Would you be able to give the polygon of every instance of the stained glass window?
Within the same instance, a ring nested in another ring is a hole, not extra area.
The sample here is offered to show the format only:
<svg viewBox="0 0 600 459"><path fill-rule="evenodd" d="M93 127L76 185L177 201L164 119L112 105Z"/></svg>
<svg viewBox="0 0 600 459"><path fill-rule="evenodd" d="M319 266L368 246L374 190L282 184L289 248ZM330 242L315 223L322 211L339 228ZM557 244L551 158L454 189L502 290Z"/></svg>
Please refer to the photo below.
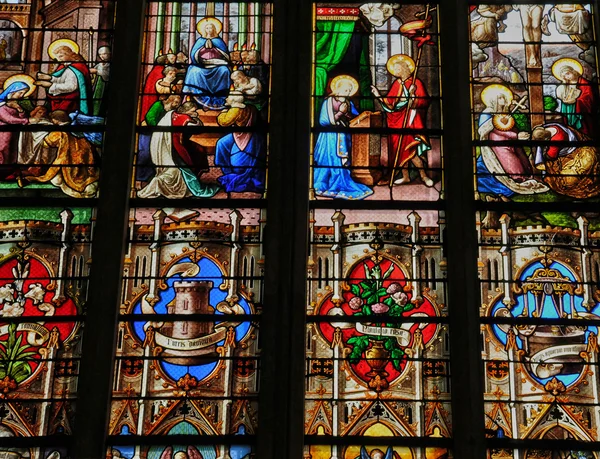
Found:
<svg viewBox="0 0 600 459"><path fill-rule="evenodd" d="M313 101L314 105L312 163L310 192L313 199L331 198L353 200L439 200L442 195L441 124L437 16L434 5L395 5L367 3L334 4L316 3L314 11Z"/></svg>
<svg viewBox="0 0 600 459"><path fill-rule="evenodd" d="M549 4L493 5L473 4L470 9L472 119L476 198L483 202L477 215L481 304L480 311L485 430L491 446L487 454L490 459L511 458L595 458L598 454L584 444L598 441L598 434L597 322L598 316L598 214L581 207L557 209L557 203L596 200L600 190L597 136L598 100L596 41L592 4Z"/></svg>
<svg viewBox="0 0 600 459"><path fill-rule="evenodd" d="M187 197L210 198L259 198L265 194L268 138L267 134L270 80L271 26L271 5L257 2L169 2L149 1L148 5L138 113L138 141L135 164L134 196L142 198L180 198Z"/></svg>
<svg viewBox="0 0 600 459"><path fill-rule="evenodd" d="M83 322L87 293L92 234L91 209L9 209L0 210L0 380L1 389L0 413L2 437L30 437L72 434ZM5 452L25 454L27 449L11 448ZM66 452L57 446L48 451Z"/></svg>
<svg viewBox="0 0 600 459"><path fill-rule="evenodd" d="M549 2L485 4L472 0L434 2L118 0L0 0L0 459L430 459L599 459L600 383L598 376L600 285L600 177L598 131L597 1L579 4Z"/></svg>
<svg viewBox="0 0 600 459"><path fill-rule="evenodd" d="M597 149L593 144L597 129L598 86L593 80L598 72L591 6L582 4L548 5L530 4L524 5L472 5L470 14L472 78L473 131L475 138L476 188L479 199L547 202L595 198L600 192L600 170Z"/></svg>
<svg viewBox="0 0 600 459"><path fill-rule="evenodd" d="M0 196L66 196L86 198L97 196L102 152L104 127L107 110L106 92L109 85L114 11L114 2L85 0L72 2L62 1L41 2L23 1L4 2L0 7Z"/></svg>
<svg viewBox="0 0 600 459"><path fill-rule="evenodd" d="M310 196L311 200L306 321L305 456L313 459L346 458L447 458L452 426L450 401L449 328L445 285L446 261L442 248L444 221L442 179L438 12L435 5L409 5L370 3L318 3L313 6L313 124ZM422 210L417 206L401 210L390 201L434 201L440 210ZM368 201L345 209L340 200ZM377 201L378 211L369 203Z"/></svg>

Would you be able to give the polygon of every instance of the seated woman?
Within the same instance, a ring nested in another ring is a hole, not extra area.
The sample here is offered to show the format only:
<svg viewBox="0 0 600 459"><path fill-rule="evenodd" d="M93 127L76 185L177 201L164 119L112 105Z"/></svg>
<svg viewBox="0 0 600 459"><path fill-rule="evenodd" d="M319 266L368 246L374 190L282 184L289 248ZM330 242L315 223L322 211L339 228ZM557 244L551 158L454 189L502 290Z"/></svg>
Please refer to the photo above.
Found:
<svg viewBox="0 0 600 459"><path fill-rule="evenodd" d="M491 146L480 146L481 153L477 160L476 167L478 191L482 193L489 193L499 197L508 198L515 194L530 194L543 192L549 190L546 186L533 178L533 169L529 159L521 147L509 143L518 140L525 140L529 138L529 134L525 132L520 132L516 129L514 117L508 112L513 100L513 94L507 87L497 84L493 84L486 87L481 94L481 99L486 107L480 115L478 133L481 140L489 140L498 143Z"/></svg>
<svg viewBox="0 0 600 459"><path fill-rule="evenodd" d="M223 109L230 85L229 53L226 43L219 36L222 26L221 22L215 18L208 17L198 22L197 29L201 36L196 42L191 51L191 63L187 70L184 83L183 93L193 96L197 103L207 109L218 110Z"/></svg>
<svg viewBox="0 0 600 459"><path fill-rule="evenodd" d="M17 76L10 78L4 83L4 89L0 94L0 126L7 125L25 125L29 123L27 115L19 103L22 98L32 90L32 83L28 83L26 78L20 78ZM17 163L19 132L15 131L2 131L0 134L0 179L15 178L15 163Z"/></svg>
<svg viewBox="0 0 600 459"><path fill-rule="evenodd" d="M266 143L263 134L252 132L243 132L239 133L230 133L219 139L216 145L215 164L222 168L223 175L217 179L226 192L250 192L263 193L265 188L266 154ZM255 107L244 104L244 96L240 94L231 94L226 101L230 108L219 115L217 121L220 126L232 126L249 127L254 125L258 117Z"/></svg>
<svg viewBox="0 0 600 459"><path fill-rule="evenodd" d="M321 132L318 136L314 150L314 172L313 184L316 195L333 198L348 199L362 199L372 194L372 190L367 186L354 181L348 168L351 149L351 134L344 132ZM331 95L324 100L319 117L319 124L324 127L334 126L341 127L348 126L350 119L359 113L349 98L357 92L359 87L358 82L349 75L341 75L334 78L330 83Z"/></svg>

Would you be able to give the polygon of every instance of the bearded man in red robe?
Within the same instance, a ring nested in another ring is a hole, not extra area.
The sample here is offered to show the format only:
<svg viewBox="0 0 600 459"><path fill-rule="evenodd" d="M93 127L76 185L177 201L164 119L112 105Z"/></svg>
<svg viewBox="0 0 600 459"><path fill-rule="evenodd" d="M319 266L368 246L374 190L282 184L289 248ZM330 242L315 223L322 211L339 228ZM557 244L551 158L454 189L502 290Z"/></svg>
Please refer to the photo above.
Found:
<svg viewBox="0 0 600 459"><path fill-rule="evenodd" d="M388 72L397 78L393 83L387 94L384 98L375 86L371 87L373 93L380 101L383 109L387 115L387 127L394 129L401 129L424 130L426 113L430 101L429 96L422 81L414 76L415 62L408 55L398 54L389 58L387 65ZM425 163L421 157L431 148L429 141L424 134L412 133L401 133L388 135L388 169L379 183L380 185L388 184L395 174L398 167L401 171L401 178L394 181L395 186L411 182L408 166L411 162L416 167L423 183L430 188L434 183L427 175L425 169Z"/></svg>
<svg viewBox="0 0 600 459"><path fill-rule="evenodd" d="M67 45L58 46L50 53L59 64L52 74L38 73L35 84L46 88L51 111L61 110L67 113L79 112L85 115L92 115L93 107L93 98L91 90L91 78L89 69L84 59L76 50L74 41L71 46Z"/></svg>

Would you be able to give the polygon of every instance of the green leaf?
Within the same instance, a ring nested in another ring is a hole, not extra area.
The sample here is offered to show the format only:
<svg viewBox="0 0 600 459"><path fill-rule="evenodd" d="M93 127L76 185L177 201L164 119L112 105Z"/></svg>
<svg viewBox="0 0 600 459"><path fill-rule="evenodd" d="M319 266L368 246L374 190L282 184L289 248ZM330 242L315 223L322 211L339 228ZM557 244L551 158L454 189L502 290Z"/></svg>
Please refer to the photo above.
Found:
<svg viewBox="0 0 600 459"><path fill-rule="evenodd" d="M396 349L396 340L395 340L392 338L387 338L384 343L384 348L389 351L394 351L392 350Z"/></svg>
<svg viewBox="0 0 600 459"><path fill-rule="evenodd" d="M365 315L361 312L357 312L353 314L353 316L357 316L359 317Z"/></svg>
<svg viewBox="0 0 600 459"><path fill-rule="evenodd" d="M370 290L372 289L371 285L372 284L364 281L362 281L361 280L360 285L363 289L367 289Z"/></svg>
<svg viewBox="0 0 600 459"><path fill-rule="evenodd" d="M361 295L361 298L364 299L372 295L372 293L370 289L365 289Z"/></svg>
<svg viewBox="0 0 600 459"><path fill-rule="evenodd" d="M363 307L363 311L366 316L370 316L373 315L373 312L370 306L368 305L366 305Z"/></svg>
<svg viewBox="0 0 600 459"><path fill-rule="evenodd" d="M388 297L382 302L391 308L393 308L396 305L394 301L391 297ZM390 313L391 311L391 309L390 308Z"/></svg>
<svg viewBox="0 0 600 459"><path fill-rule="evenodd" d="M373 293L367 300L367 304L370 305L372 305L378 302L379 298L377 294L375 293Z"/></svg>
<svg viewBox="0 0 600 459"><path fill-rule="evenodd" d="M383 287L377 290L377 295L379 296L383 296L387 294L387 289Z"/></svg>
<svg viewBox="0 0 600 459"><path fill-rule="evenodd" d="M392 273L395 267L396 266L392 263L391 263L389 268L386 271L383 276L383 279L387 279Z"/></svg>
<svg viewBox="0 0 600 459"><path fill-rule="evenodd" d="M351 285L351 289L352 293L356 296L359 296L360 294L360 287L358 285L354 284Z"/></svg>
<svg viewBox="0 0 600 459"><path fill-rule="evenodd" d="M391 351L391 358L394 368L398 370L400 369L400 365L402 357L404 356L404 352L400 349L395 349Z"/></svg>
<svg viewBox="0 0 600 459"><path fill-rule="evenodd" d="M369 269L367 264L365 263L363 263L364 268L365 272L365 275L366 279L371 279L371 274L370 269Z"/></svg>

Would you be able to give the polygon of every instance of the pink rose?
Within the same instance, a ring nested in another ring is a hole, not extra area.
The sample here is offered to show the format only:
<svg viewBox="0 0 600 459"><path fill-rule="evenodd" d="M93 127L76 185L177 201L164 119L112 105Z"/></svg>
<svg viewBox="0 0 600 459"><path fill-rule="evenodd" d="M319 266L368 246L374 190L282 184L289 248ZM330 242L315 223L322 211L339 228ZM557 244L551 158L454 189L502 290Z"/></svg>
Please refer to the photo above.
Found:
<svg viewBox="0 0 600 459"><path fill-rule="evenodd" d="M392 295L398 292L402 291L402 286L398 283L393 283L389 285L386 291L388 292L386 293Z"/></svg>
<svg viewBox="0 0 600 459"><path fill-rule="evenodd" d="M358 310L362 308L363 304L361 298L357 297L353 297L349 302L349 307L353 310Z"/></svg>
<svg viewBox="0 0 600 459"><path fill-rule="evenodd" d="M392 298L397 305L404 306L408 301L408 297L405 293L401 292L397 292L392 295Z"/></svg>
<svg viewBox="0 0 600 459"><path fill-rule="evenodd" d="M389 308L386 304L382 303L376 303L371 306L372 310L375 314L383 314L387 312L388 312Z"/></svg>

